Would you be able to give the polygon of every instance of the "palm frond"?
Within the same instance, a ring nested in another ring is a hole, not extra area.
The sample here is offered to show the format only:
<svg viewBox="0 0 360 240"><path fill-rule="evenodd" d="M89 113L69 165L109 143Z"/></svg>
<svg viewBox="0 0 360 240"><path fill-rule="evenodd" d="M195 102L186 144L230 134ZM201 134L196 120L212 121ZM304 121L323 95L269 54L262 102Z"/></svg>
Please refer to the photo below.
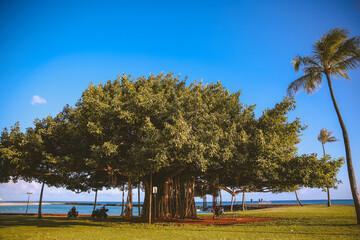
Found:
<svg viewBox="0 0 360 240"><path fill-rule="evenodd" d="M298 73L301 65L302 65L301 56L297 54L292 60L293 68L294 66L295 73Z"/></svg>
<svg viewBox="0 0 360 240"><path fill-rule="evenodd" d="M344 78L348 80L351 80L347 73L343 71L339 68L332 68L333 72L332 70L331 75L335 77L335 78L339 78L340 77Z"/></svg>
<svg viewBox="0 0 360 240"><path fill-rule="evenodd" d="M329 142L335 142L340 141L340 140L333 136L330 136L335 132L329 132L326 128L322 128L320 131L320 134L318 135L318 139L321 143L325 144Z"/></svg>
<svg viewBox="0 0 360 240"><path fill-rule="evenodd" d="M324 128L323 127L320 131L320 134L317 136L318 140L319 141L323 143L325 142L326 137L328 130Z"/></svg>
<svg viewBox="0 0 360 240"><path fill-rule="evenodd" d="M349 36L350 31L346 29L338 27L331 29L326 33L324 35L321 40L325 43L327 44L331 44L336 43L342 40L347 39L348 39L348 34Z"/></svg>
<svg viewBox="0 0 360 240"><path fill-rule="evenodd" d="M287 94L288 96L292 96L298 93L300 89L304 86L310 77L309 75L305 75L301 77L290 83L287 89Z"/></svg>
<svg viewBox="0 0 360 240"><path fill-rule="evenodd" d="M338 47L336 51L330 60L330 64L332 65L343 61L350 56L355 56L359 54L360 42L360 37L353 37L342 42Z"/></svg>
<svg viewBox="0 0 360 240"><path fill-rule="evenodd" d="M294 69L296 73L299 72L300 68L302 65L306 67L307 66L316 67L316 66L320 67L320 65L314 60L312 56L308 56L302 57L298 54L292 59L292 62Z"/></svg>
<svg viewBox="0 0 360 240"><path fill-rule="evenodd" d="M314 76L319 73L323 73L323 68L321 67L316 67L318 66L312 67L313 66L304 68L304 70L303 70L306 76L307 74L312 75Z"/></svg>
<svg viewBox="0 0 360 240"><path fill-rule="evenodd" d="M322 81L322 73L320 72L316 74L311 76L311 78L309 78L309 81L307 81L303 88L304 92L305 90L308 96L309 95L316 91L317 89L321 87Z"/></svg>
<svg viewBox="0 0 360 240"><path fill-rule="evenodd" d="M327 139L329 140L326 142L335 142L340 141L340 140L333 136ZM331 133L333 133L332 131Z"/></svg>
<svg viewBox="0 0 360 240"><path fill-rule="evenodd" d="M335 64L334 67L338 68L344 71L353 70L357 68L360 64L360 53L357 53L359 54L350 57L342 61Z"/></svg>
<svg viewBox="0 0 360 240"><path fill-rule="evenodd" d="M333 28L335 29L331 29L325 34L324 34L320 40L316 42L314 46L315 52L318 56L323 66L329 65L330 64L330 60L336 52L336 51L341 44L348 38L349 31L345 29L337 28Z"/></svg>
<svg viewBox="0 0 360 240"><path fill-rule="evenodd" d="M288 96L292 96L299 92L299 90L305 90L307 93L309 95L318 89L319 86L321 86L322 80L322 72L313 72L309 71L309 69L313 69L308 67L308 72L303 76L294 81L288 86L287 90L287 94Z"/></svg>

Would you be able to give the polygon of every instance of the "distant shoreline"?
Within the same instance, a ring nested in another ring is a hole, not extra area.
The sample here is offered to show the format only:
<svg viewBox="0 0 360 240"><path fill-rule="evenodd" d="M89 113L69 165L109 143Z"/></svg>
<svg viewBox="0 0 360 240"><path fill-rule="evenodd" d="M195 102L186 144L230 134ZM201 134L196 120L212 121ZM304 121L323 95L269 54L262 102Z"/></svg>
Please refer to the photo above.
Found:
<svg viewBox="0 0 360 240"><path fill-rule="evenodd" d="M57 202L51 203L47 202L43 202L42 205L95 205L92 203L87 203L69 202ZM1 203L0 201L0 206L16 206L27 205L27 202L20 202L22 203L14 202L9 202ZM37 202L29 202L28 205L39 205L39 203ZM97 205L101 205L103 204L97 203Z"/></svg>
<svg viewBox="0 0 360 240"><path fill-rule="evenodd" d="M27 205L26 201L25 203L15 203L7 202L5 203L0 203L0 206L12 206L23 205ZM29 202L28 206L29 205L39 205L39 203L38 202L34 203L36 202ZM42 203L42 205L54 205L51 203Z"/></svg>

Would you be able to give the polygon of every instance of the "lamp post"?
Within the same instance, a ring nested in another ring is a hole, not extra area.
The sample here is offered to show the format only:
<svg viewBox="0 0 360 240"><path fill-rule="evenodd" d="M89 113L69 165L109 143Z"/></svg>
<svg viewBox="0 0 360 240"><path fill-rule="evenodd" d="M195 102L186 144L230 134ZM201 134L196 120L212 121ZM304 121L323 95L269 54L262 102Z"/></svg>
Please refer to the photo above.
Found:
<svg viewBox="0 0 360 240"><path fill-rule="evenodd" d="M156 201L157 187L153 187L154 201L155 202L154 207L154 222L156 219L156 211L157 205Z"/></svg>
<svg viewBox="0 0 360 240"><path fill-rule="evenodd" d="M30 195L34 193L29 192L25 193L28 194L28 198L26 211L26 215L27 215L29 202L30 198Z"/></svg>

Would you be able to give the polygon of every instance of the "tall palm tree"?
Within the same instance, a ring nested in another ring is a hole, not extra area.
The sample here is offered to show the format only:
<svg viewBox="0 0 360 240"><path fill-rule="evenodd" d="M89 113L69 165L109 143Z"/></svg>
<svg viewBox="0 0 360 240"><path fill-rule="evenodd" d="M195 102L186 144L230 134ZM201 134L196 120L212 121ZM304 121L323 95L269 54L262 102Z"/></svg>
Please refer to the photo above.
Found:
<svg viewBox="0 0 360 240"><path fill-rule="evenodd" d="M333 136L330 136L334 133L327 130L328 129L322 128L319 135L318 136L318 140L322 143L323 153L324 157L326 155L325 150L324 144L334 142L340 141L340 140ZM329 188L327 187L328 205L328 207L331 207L331 203L330 196Z"/></svg>
<svg viewBox="0 0 360 240"><path fill-rule="evenodd" d="M348 170L349 180L357 216L357 223L360 224L360 199L358 191L352 162L350 144L347 130L339 109L333 90L331 79L331 77L341 77L349 80L350 78L345 71L356 69L360 64L360 37L348 38L349 31L341 28L335 28L330 30L318 41L314 44L312 55L304 57L297 55L292 61L295 71L298 72L301 67L304 73L304 75L291 83L288 87L287 91L290 96L302 89L306 91L308 95L320 88L324 74L325 75L334 107L342 130L346 155L346 161Z"/></svg>

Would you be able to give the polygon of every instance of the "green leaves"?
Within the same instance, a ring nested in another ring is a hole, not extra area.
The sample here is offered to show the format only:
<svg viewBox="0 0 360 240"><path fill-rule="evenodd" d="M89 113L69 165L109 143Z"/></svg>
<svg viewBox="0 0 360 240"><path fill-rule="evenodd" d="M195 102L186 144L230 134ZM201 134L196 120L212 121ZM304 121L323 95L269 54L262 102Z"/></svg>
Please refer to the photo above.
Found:
<svg viewBox="0 0 360 240"><path fill-rule="evenodd" d="M296 94L298 91L302 90L306 91L308 95L318 90L321 86L323 73L324 74L335 77L342 77L349 80L350 79L346 72L349 70L354 70L360 65L360 37L348 38L349 32L347 29L335 28L330 30L325 34L322 37L319 41L317 41L313 47L313 55L303 57L297 54L292 61L294 69L296 73L302 70L304 74L289 85L287 89L287 94L290 95Z"/></svg>
<svg viewBox="0 0 360 240"><path fill-rule="evenodd" d="M325 162L319 161L313 156L297 157L295 145L300 142L301 131L305 129L298 118L289 123L287 113L295 108L294 99L286 97L272 108L264 110L262 116L255 120L254 106L244 106L239 102L240 92L232 93L225 89L220 82L204 85L200 82L194 82L187 86L184 80L163 73L158 75L151 75L147 78L141 77L135 80L126 75L119 76L115 81L109 81L105 84L90 85L74 108L67 106L55 117L48 117L34 122L36 128L29 128L23 135L17 123L12 129L10 133L6 130L2 133L0 153L2 166L9 164L16 167L12 169L5 168L3 181L7 181L12 176L44 181L49 185L61 185L75 191L85 191L121 185L130 177L138 180L152 173L155 179L165 179L182 175L195 177L204 182L213 182L215 176L220 176L220 186L257 191L284 191L297 185L306 186L330 185L336 182L333 174L339 164L333 161ZM318 175L302 170L307 168L306 164L320 170ZM328 177L333 182L325 182L324 176ZM311 60L301 59L306 63Z"/></svg>

